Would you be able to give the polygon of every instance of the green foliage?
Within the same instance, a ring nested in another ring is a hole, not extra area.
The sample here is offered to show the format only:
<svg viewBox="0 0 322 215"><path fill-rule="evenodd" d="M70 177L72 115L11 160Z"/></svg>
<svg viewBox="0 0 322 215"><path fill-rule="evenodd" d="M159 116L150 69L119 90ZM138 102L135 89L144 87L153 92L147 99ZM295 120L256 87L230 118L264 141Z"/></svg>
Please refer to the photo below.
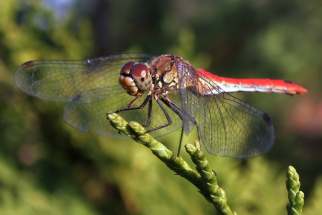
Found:
<svg viewBox="0 0 322 215"><path fill-rule="evenodd" d="M196 188L182 178L175 176L143 147L138 147L127 139L120 139L118 134L102 138L91 134L84 134L64 124L62 119L63 105L37 100L23 94L14 87L13 75L19 64L32 59L79 59L113 53L138 50L152 54L169 52L183 56L195 65L232 77L278 77L300 82L310 88L318 106L320 97L317 92L321 92L321 62L320 58L322 27L320 1L316 0L308 2L300 1L191 1L183 6L181 1L135 1L121 0L105 5L100 0L86 1L75 0L75 4L66 16L59 16L41 1L5 0L0 3L0 214L182 214L214 214L213 206L196 193ZM216 168L218 184L225 188L227 198L232 208L242 214L284 214L288 200L284 183L286 165L295 162L301 173L302 188L306 195L305 214L320 214L322 209L321 156L321 136L313 132L320 131L313 123L305 132L294 129L295 123L289 123L289 113L301 98L295 97L262 95L252 97L252 103L272 114L276 131L276 145L268 155L244 161L207 156L210 165ZM177 150L177 134L166 136L162 142L170 149ZM319 109L304 106L296 115L302 119L306 119L305 110L318 113ZM187 137L184 142L193 142L193 137ZM188 153L182 153L183 159L187 161ZM220 189L214 189L214 194L220 194ZM101 3L93 6L89 2Z"/></svg>
<svg viewBox="0 0 322 215"><path fill-rule="evenodd" d="M322 209L322 181L320 178L315 184L313 188L313 193L310 197L309 201L306 201L309 203L305 204L309 206L305 208L305 214L309 215L313 215L321 213Z"/></svg>
<svg viewBox="0 0 322 215"><path fill-rule="evenodd" d="M298 215L302 214L302 210L304 205L304 194L300 189L300 183L299 176L296 170L293 166L289 166L287 176L286 184L288 192L288 196L289 202L287 206L288 214L291 215Z"/></svg>
<svg viewBox="0 0 322 215"><path fill-rule="evenodd" d="M2 185L0 189L0 198L1 202L0 207L1 214L9 215L20 214L53 214L77 214L86 215L95 214L92 207L78 195L78 193L66 186L61 190L54 193L50 193L46 192L40 188L38 183L34 181L31 175L22 173L11 164L1 158L0 163L0 173L1 171L0 180Z"/></svg>

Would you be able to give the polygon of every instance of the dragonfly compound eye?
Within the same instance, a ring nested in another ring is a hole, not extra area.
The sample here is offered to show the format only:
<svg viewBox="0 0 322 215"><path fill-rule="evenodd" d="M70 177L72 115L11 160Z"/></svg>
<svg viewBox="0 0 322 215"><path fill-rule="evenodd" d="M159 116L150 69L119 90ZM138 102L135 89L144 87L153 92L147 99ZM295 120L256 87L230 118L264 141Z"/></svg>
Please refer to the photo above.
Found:
<svg viewBox="0 0 322 215"><path fill-rule="evenodd" d="M136 63L138 64L134 64L131 69L131 75L133 78L136 84L136 85L141 92L143 92L151 89L152 83L152 79L150 71L150 69L146 64L142 63Z"/></svg>
<svg viewBox="0 0 322 215"><path fill-rule="evenodd" d="M120 74L122 75L126 75L124 76L130 75L130 71L134 63L134 62L131 61L127 63L121 68Z"/></svg>
<svg viewBox="0 0 322 215"><path fill-rule="evenodd" d="M131 76L131 71L134 64L134 62L128 62L122 67L120 71L119 82L121 85L130 95L135 96L139 94L139 90L136 84Z"/></svg>

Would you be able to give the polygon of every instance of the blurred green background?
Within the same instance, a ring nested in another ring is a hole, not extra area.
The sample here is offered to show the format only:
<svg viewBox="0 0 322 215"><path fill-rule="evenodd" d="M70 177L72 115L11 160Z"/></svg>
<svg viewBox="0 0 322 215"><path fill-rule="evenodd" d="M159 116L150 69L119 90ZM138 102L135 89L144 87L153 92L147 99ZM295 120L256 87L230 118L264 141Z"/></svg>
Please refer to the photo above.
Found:
<svg viewBox="0 0 322 215"><path fill-rule="evenodd" d="M276 142L272 150L265 155L244 161L207 155L218 175L220 183L226 191L232 207L240 214L286 214L287 194L284 181L288 164L295 165L300 174L303 188L306 196L305 214L322 214L322 83L322 5L320 0L303 1L297 0L219 0L215 1L181 0L132 1L128 0L113 1L101 0L52 0L36 1L2 0L0 4L0 214L204 214L214 214L214 209L203 198L192 185L172 173L145 148L128 139L122 140L81 133L65 124L62 119L64 105L32 98L24 94L15 87L13 75L20 64L30 59L83 59L133 51L154 54L171 53L185 57L197 67L203 67L220 75L232 77L264 77L288 79L300 83L309 88L310 94L303 96L294 96L263 94L255 94L243 98L253 105L268 112L273 118L276 131ZM176 141L169 141L168 146L176 150Z"/></svg>

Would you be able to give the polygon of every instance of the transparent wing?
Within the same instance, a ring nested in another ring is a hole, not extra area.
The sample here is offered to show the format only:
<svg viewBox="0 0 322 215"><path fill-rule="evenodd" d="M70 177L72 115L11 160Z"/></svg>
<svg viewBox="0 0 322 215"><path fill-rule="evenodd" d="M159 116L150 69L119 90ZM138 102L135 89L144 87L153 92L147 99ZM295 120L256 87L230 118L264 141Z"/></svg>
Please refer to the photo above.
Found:
<svg viewBox="0 0 322 215"><path fill-rule="evenodd" d="M115 111L125 107L133 98L129 96L126 92L118 91L113 90L115 97L111 97L107 96L101 99L96 99L89 102L84 102L76 100L73 100L66 103L64 109L64 119L67 123L73 127L78 129L83 132L92 132L101 135L110 135L116 132L110 125L106 118L107 114Z"/></svg>
<svg viewBox="0 0 322 215"><path fill-rule="evenodd" d="M228 156L239 158L243 158L253 156L268 151L271 147L274 141L274 129L270 117L265 113L251 106L231 95L222 91L219 86L215 85L212 81L203 77L198 77L193 67L184 63L179 63L178 68L181 102L182 108L195 119L198 126L200 140L209 152L217 155ZM185 127L188 132L193 124L185 119ZM206 95L202 92L209 92L209 90L218 91L218 95Z"/></svg>
<svg viewBox="0 0 322 215"><path fill-rule="evenodd" d="M120 88L118 80L120 69L127 61L145 61L150 58L145 55L116 55L112 56L99 58L82 61L59 61L55 60L49 61L30 61L22 64L15 74L16 85L22 90L28 94L43 99L59 101L70 101L76 98L80 101L87 102L94 100L105 98L109 96L115 96L112 91L118 91ZM82 96L86 93L86 97Z"/></svg>
<svg viewBox="0 0 322 215"><path fill-rule="evenodd" d="M43 99L65 102L64 120L72 126L82 131L91 131L102 135L111 134L112 129L106 119L106 114L120 109L126 107L133 97L128 95L124 89L119 84L118 78L121 67L128 61L147 61L149 57L142 55L118 55L116 56L106 57L83 61L31 61L24 64L17 71L15 77L16 83L18 87L28 94Z"/></svg>
<svg viewBox="0 0 322 215"><path fill-rule="evenodd" d="M108 136L112 135L117 134L110 124L106 118L106 114L122 108L126 107L128 103L133 97L129 98L123 97L120 101L118 96L113 98L103 99L85 103L81 102L74 101L66 103L65 107L64 116L65 121L70 125L84 132L92 132L96 133L100 135ZM148 106L138 110L127 111L119 113L121 115L128 121L136 121L142 124L146 122L148 114ZM171 116L174 122L170 126L164 129L160 129L150 134L156 137L163 137L168 135L179 129L181 125L181 121L177 117L177 116L169 110L168 111ZM152 119L149 127L145 128L147 129L154 128L161 125L165 124L167 121L163 113L156 103L157 102L153 101L152 112ZM144 95L135 102L134 106L138 106L144 101L145 97ZM121 135L114 135L117 137L121 137ZM126 95L126 92L122 92Z"/></svg>

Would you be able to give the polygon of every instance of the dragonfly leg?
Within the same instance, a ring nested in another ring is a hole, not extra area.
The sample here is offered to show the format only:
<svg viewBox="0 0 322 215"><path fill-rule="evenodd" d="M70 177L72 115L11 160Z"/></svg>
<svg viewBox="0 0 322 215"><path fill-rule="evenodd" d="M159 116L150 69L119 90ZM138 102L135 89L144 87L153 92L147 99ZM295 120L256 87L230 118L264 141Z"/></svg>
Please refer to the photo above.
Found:
<svg viewBox="0 0 322 215"><path fill-rule="evenodd" d="M167 127L172 124L172 120L170 116L160 101L161 100L156 100L156 101L164 114L167 120L167 123L164 124L156 127L154 128L148 129L145 133L153 132L154 131ZM151 107L152 109L152 104Z"/></svg>
<svg viewBox="0 0 322 215"><path fill-rule="evenodd" d="M182 145L183 139L184 128L182 124L181 129L180 138L179 142L179 146L177 152L177 157L181 156L180 155Z"/></svg>
<svg viewBox="0 0 322 215"><path fill-rule="evenodd" d="M146 126L149 125L151 121L151 117L152 103L152 99L151 95L150 95L145 98L145 100L139 106L133 107L132 106L133 102L137 100L139 98L137 97L130 101L127 107L125 108L120 109L115 111L114 113L118 113L128 111L141 109L144 108L149 102L148 113L148 117L144 125L144 127L148 127Z"/></svg>
<svg viewBox="0 0 322 215"><path fill-rule="evenodd" d="M181 119L182 120L184 119L183 114L180 108L177 107L174 103L167 99L162 99L162 101L176 113ZM183 139L183 137L184 127L182 123L181 130L179 144L178 150L177 153L178 158L180 155Z"/></svg>
<svg viewBox="0 0 322 215"><path fill-rule="evenodd" d="M137 96L129 102L127 106L127 108L131 108L134 102L139 98L141 97L139 96Z"/></svg>
<svg viewBox="0 0 322 215"><path fill-rule="evenodd" d="M199 127L195 119L191 115L187 113L170 100L166 98L162 98L162 101L169 107L181 118L182 122L183 122L184 119L186 115L187 116L191 122L195 125L197 130L198 140L200 140ZM182 123L180 138L179 147L178 146L177 156L181 155L180 154L183 140L184 126Z"/></svg>
<svg viewBox="0 0 322 215"><path fill-rule="evenodd" d="M139 97L137 97L130 101L130 104L129 102L128 107L120 109L115 111L115 113L119 113L121 112L135 110L144 108L149 101L150 100L152 99L151 95L148 95L142 103L141 105L134 107L132 107L133 102L138 98Z"/></svg>
<svg viewBox="0 0 322 215"><path fill-rule="evenodd" d="M144 122L144 127L146 127L146 128L150 126L152 117L152 99L150 99L148 104L148 108L147 119L145 123Z"/></svg>

